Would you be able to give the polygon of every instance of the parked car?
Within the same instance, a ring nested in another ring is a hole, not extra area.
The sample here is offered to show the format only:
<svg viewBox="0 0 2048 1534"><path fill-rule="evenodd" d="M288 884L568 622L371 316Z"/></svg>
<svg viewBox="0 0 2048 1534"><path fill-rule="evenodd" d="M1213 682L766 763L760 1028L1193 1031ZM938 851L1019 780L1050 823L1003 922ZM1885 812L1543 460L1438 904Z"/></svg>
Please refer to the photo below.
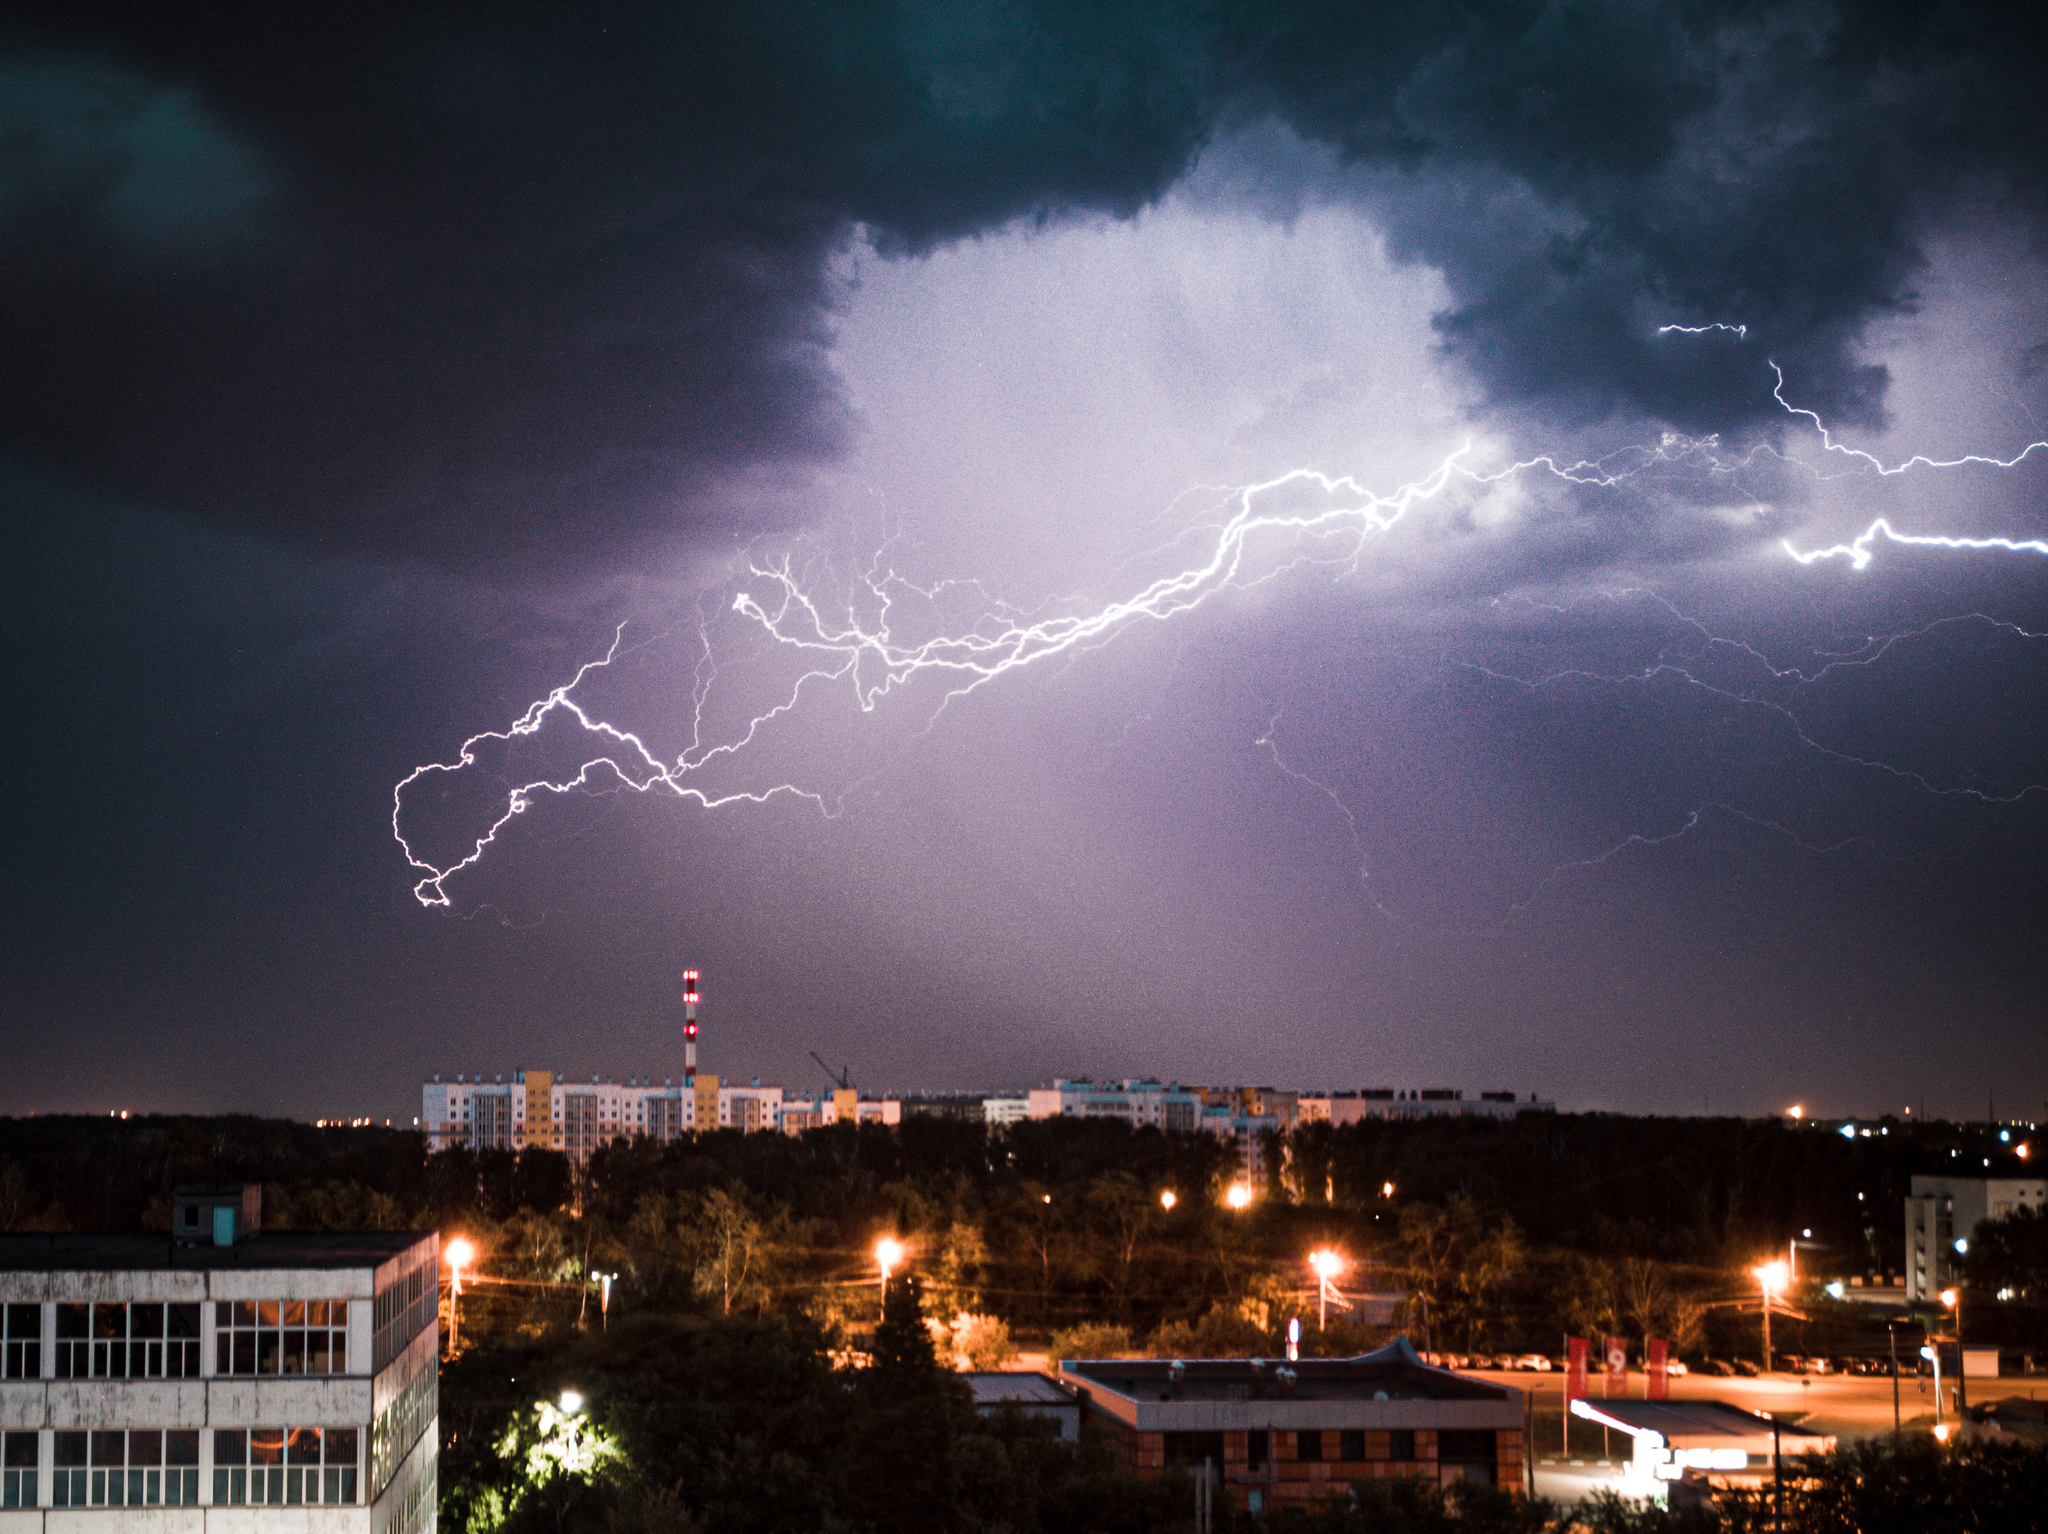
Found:
<svg viewBox="0 0 2048 1534"><path fill-rule="evenodd" d="M1683 1377L1689 1374L1688 1365L1682 1360L1675 1358L1667 1359L1666 1372L1669 1377Z"/></svg>
<svg viewBox="0 0 2048 1534"><path fill-rule="evenodd" d="M1711 1358L1704 1358L1696 1369L1699 1374L1716 1377L1731 1377L1735 1372L1727 1362Z"/></svg>
<svg viewBox="0 0 2048 1534"><path fill-rule="evenodd" d="M1519 1370L1537 1372L1550 1372L1553 1367L1551 1359L1546 1355L1539 1353L1529 1353L1514 1359L1513 1367Z"/></svg>
<svg viewBox="0 0 2048 1534"><path fill-rule="evenodd" d="M1736 1359L1731 1363L1736 1375L1747 1378L1754 1378L1759 1376L1759 1370L1757 1365L1745 1359Z"/></svg>
<svg viewBox="0 0 2048 1534"><path fill-rule="evenodd" d="M1496 1370L1506 1371L1515 1369L1516 1365L1513 1355L1502 1353L1492 1358L1490 1367Z"/></svg>

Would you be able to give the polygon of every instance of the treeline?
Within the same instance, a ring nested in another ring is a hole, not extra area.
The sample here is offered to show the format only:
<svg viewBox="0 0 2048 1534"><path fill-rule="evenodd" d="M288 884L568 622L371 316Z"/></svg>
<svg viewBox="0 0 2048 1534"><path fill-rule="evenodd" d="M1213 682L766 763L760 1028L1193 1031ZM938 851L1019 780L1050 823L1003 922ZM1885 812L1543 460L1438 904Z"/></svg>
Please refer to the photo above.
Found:
<svg viewBox="0 0 2048 1534"><path fill-rule="evenodd" d="M1560 1332L1670 1336L1684 1353L1750 1350L1739 1312L1709 1307L1747 1292L1746 1267L1810 1229L1816 1270L1895 1266L1909 1177L1988 1150L1965 1130L1919 1128L1857 1138L1769 1121L1533 1115L1516 1119L1310 1126L1266 1148L1270 1175L1247 1210L1226 1208L1222 1193L1239 1176L1233 1148L1208 1136L1134 1131L1118 1122L1054 1119L994 1130L953 1120L914 1117L900 1126L835 1126L796 1137L723 1131L667 1144L620 1142L599 1152L580 1177L553 1151L427 1153L415 1132L331 1128L246 1118L0 1119L0 1228L165 1228L171 1186L180 1181L261 1180L269 1227L414 1227L468 1235L483 1250L481 1281L464 1303L467 1327L543 1329L569 1312L589 1320L589 1280L609 1272L622 1311L807 1314L830 1331L873 1325L876 1239L897 1238L968 1355L1000 1358L1009 1337L1094 1327L1093 1344L1187 1352L1269 1348L1286 1317L1314 1304L1307 1252L1332 1245L1354 1260L1342 1288L1406 1294L1395 1323L1440 1352L1555 1351ZM1802 1351L1853 1351L1846 1320L1815 1299L1809 1332L1778 1339ZM2016 1296L2042 1288L2023 1273L2039 1241L1982 1243ZM1327 1346L1365 1345L1383 1334L1336 1330Z"/></svg>

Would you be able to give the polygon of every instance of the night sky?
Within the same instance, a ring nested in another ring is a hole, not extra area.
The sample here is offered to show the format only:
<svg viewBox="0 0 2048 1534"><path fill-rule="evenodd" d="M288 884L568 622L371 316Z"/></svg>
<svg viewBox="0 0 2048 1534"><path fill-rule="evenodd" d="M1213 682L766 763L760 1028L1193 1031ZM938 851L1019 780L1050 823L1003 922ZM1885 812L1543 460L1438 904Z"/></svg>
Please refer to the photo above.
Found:
<svg viewBox="0 0 2048 1534"><path fill-rule="evenodd" d="M1 1111L223 1110L409 1118L432 1071L678 1072L677 971L704 970L705 1070L814 1088L813 1048L871 1089L996 1089L1085 1073L1309 1086L1464 1085L1632 1111L2041 1113L2048 1095L2048 446L2048 267L2048 141L2036 7L1910 4L770 4L709 6L14 7L0 33L0 482L8 517Z"/></svg>

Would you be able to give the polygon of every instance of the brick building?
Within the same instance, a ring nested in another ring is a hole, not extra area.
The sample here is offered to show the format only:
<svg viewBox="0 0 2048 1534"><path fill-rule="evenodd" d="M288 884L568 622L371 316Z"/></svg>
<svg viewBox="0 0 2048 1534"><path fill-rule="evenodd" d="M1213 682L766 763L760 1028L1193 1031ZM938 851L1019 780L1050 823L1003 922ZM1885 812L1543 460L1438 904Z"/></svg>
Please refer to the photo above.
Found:
<svg viewBox="0 0 2048 1534"><path fill-rule="evenodd" d="M1176 1461L1198 1471L1207 1461L1236 1506L1257 1512L1287 1505L1311 1506L1356 1480L1406 1475L1447 1483L1468 1479L1520 1489L1524 1484L1524 1392L1427 1366L1402 1339L1376 1352L1349 1359L1304 1359L1294 1363L1247 1359L1061 1361L1060 1374L1119 1447L1126 1472L1149 1479Z"/></svg>

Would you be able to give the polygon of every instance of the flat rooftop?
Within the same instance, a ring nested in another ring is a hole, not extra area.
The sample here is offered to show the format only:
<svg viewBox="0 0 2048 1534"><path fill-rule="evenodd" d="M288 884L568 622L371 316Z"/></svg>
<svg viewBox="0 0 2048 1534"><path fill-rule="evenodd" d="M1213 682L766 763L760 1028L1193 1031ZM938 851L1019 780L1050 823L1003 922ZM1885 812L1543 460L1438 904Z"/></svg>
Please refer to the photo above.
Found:
<svg viewBox="0 0 2048 1534"><path fill-rule="evenodd" d="M1620 1399L1589 1399L1573 1402L1574 1414L1635 1434L1654 1431L1668 1443L1716 1438L1751 1439L1772 1434L1773 1419L1726 1402L1715 1400L1659 1401ZM1775 1424L1781 1440L1823 1438L1827 1436L1785 1422Z"/></svg>
<svg viewBox="0 0 2048 1534"><path fill-rule="evenodd" d="M1180 1360L1177 1380L1173 1361L1148 1359L1071 1360L1060 1364L1064 1373L1135 1400L1190 1402L1264 1400L1339 1401L1503 1401L1515 1396L1511 1389L1425 1365L1401 1342L1372 1353L1350 1358L1309 1358L1292 1362L1241 1358ZM1293 1371L1292 1381L1282 1378L1281 1370Z"/></svg>
<svg viewBox="0 0 2048 1534"><path fill-rule="evenodd" d="M970 1371L961 1376L970 1387L977 1405L997 1405L1001 1404L1077 1406L1077 1401L1071 1393L1047 1376L1037 1371Z"/></svg>
<svg viewBox="0 0 2048 1534"><path fill-rule="evenodd" d="M82 1233L0 1234L0 1272L290 1270L375 1268L435 1236L436 1232L324 1231L271 1231L230 1247L176 1244L167 1233Z"/></svg>

